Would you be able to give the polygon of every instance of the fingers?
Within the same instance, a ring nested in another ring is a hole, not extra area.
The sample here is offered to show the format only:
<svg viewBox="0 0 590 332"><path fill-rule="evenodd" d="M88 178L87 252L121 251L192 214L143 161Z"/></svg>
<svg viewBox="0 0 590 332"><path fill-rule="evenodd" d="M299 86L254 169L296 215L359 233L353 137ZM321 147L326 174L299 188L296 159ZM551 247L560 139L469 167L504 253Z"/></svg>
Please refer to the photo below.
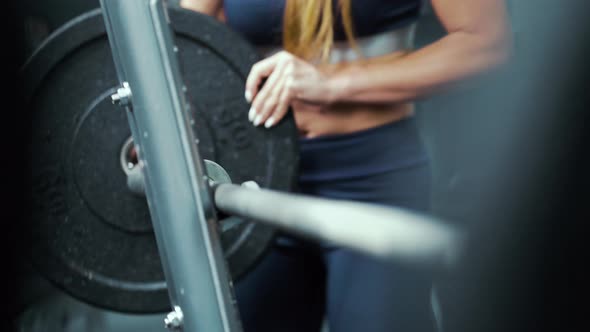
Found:
<svg viewBox="0 0 590 332"><path fill-rule="evenodd" d="M254 97L249 114L249 119L257 127L263 120L262 118L268 113L268 109L271 105L270 104L276 101L277 93L281 93L276 89L280 89L283 77L283 73L285 68L280 61L275 67L273 72L270 75L262 87L262 88Z"/></svg>
<svg viewBox="0 0 590 332"><path fill-rule="evenodd" d="M277 123L280 119L275 116L271 118L277 110L281 110L286 107L289 101L289 97L288 92L285 88L287 78L283 75L283 70L274 72L277 74L277 80L271 85L266 85L255 99L253 103L253 107L256 111L256 115L253 121L254 126L258 126L264 123L265 127L269 128L273 125ZM268 82L270 82L270 77Z"/></svg>
<svg viewBox="0 0 590 332"><path fill-rule="evenodd" d="M258 89L263 79L271 75L275 69L278 63L280 58L278 54L265 59L258 62L253 66L248 76L245 87L245 97L248 102L252 102L252 101L256 96L258 92Z"/></svg>
<svg viewBox="0 0 590 332"><path fill-rule="evenodd" d="M260 73L267 73L268 68L272 67L273 69L261 90L253 96L252 106L249 112L249 119L256 126L264 124L266 128L272 127L282 119L288 110L289 103L292 96L294 65L293 57L286 54L280 54L270 61L263 63L254 70L254 68L248 79L249 82L257 82Z"/></svg>
<svg viewBox="0 0 590 332"><path fill-rule="evenodd" d="M284 117L287 112L289 108L289 102L291 98L290 94L290 90L287 86L289 83L289 79L285 79L282 83L283 87L280 93L277 105L272 110L272 107L270 111L267 118L263 120L265 128L270 128L276 124Z"/></svg>

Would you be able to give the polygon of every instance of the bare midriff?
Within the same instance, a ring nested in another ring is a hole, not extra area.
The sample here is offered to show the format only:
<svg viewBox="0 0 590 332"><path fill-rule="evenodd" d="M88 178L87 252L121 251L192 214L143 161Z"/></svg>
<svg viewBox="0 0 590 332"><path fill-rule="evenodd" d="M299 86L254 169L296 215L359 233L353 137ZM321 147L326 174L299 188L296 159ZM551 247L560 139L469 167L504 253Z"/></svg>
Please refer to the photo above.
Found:
<svg viewBox="0 0 590 332"><path fill-rule="evenodd" d="M336 103L325 106L310 105L295 102L290 105L301 137L312 138L328 135L346 134L364 130L395 122L409 117L414 114L414 104L410 102L391 103L387 104L353 103ZM352 48L345 42L336 43L331 52L329 63L320 65L322 71L326 73L337 70L347 65L348 61L355 61L357 65L367 61L374 63L387 61L407 55L412 47L415 24L397 30L384 32L378 35L362 38L356 40L362 55ZM259 49L262 54L271 55L281 50L271 47Z"/></svg>
<svg viewBox="0 0 590 332"><path fill-rule="evenodd" d="M395 122L414 115L414 105L411 103L401 103L399 104L378 105L356 104L337 104L321 109L317 107L311 107L294 105L292 107L295 119L301 137L312 138L328 135L346 134L364 130Z"/></svg>

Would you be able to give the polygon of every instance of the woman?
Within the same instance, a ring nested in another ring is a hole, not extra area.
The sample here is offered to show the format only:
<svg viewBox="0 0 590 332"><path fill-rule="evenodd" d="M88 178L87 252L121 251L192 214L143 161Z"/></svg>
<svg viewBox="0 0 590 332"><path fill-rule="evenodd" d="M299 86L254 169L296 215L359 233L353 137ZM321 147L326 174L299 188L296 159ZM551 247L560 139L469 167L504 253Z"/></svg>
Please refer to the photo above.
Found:
<svg viewBox="0 0 590 332"><path fill-rule="evenodd" d="M301 159L299 190L304 193L338 199L348 199L403 207L423 211L428 209L430 176L427 156L420 141L415 124L413 101L502 63L507 57L509 43L505 4L500 0L432 0L432 6L448 33L441 39L418 50L412 50L413 29L422 5L421 0L306 0L181 0L181 6L218 17L254 43L268 56L253 67L247 79L245 97L251 104L249 119L256 126L273 127L291 108L301 135L300 145ZM236 285L236 294L245 331L319 331L323 317L327 317L330 332L355 331L435 331L430 300L431 282L428 276L407 266L386 265L343 249L326 245L318 246L294 238L281 237L269 254L256 269Z"/></svg>

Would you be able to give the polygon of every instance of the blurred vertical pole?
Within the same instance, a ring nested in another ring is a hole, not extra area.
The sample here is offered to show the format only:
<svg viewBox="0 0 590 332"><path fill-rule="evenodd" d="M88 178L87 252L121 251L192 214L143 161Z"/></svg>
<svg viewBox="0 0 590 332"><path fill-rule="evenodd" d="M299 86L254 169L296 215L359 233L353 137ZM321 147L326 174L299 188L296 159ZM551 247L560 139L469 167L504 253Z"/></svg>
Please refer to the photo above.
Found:
<svg viewBox="0 0 590 332"><path fill-rule="evenodd" d="M585 0L559 1L512 1L513 23L517 26L516 53L508 68L479 103L482 110L511 120L498 134L503 143L497 151L488 151L496 161L490 165L490 178L481 183L487 191L477 206L477 217L471 225L466 253L457 270L447 276L442 296L446 323L445 332L480 331L561 331L576 330L582 320L582 309L587 312L587 300L581 293L583 284L581 272L587 260L582 245L582 225L590 219L587 207L590 200L588 138L590 70L588 60L590 56L588 12L590 3Z"/></svg>

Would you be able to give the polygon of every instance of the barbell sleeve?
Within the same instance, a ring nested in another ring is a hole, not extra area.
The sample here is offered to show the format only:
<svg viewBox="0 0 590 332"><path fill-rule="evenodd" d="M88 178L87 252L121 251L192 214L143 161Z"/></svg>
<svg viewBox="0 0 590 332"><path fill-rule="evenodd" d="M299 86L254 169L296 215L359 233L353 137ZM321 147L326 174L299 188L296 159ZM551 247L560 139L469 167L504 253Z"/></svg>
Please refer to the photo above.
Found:
<svg viewBox="0 0 590 332"><path fill-rule="evenodd" d="M249 186L230 184L214 185L214 203L219 211L229 214L250 219L276 227L281 230L315 240L347 248L382 259L397 261L424 266L450 267L456 260L463 242L463 237L458 230L432 217L405 209L390 207L374 204L314 197L305 195L281 192Z"/></svg>

